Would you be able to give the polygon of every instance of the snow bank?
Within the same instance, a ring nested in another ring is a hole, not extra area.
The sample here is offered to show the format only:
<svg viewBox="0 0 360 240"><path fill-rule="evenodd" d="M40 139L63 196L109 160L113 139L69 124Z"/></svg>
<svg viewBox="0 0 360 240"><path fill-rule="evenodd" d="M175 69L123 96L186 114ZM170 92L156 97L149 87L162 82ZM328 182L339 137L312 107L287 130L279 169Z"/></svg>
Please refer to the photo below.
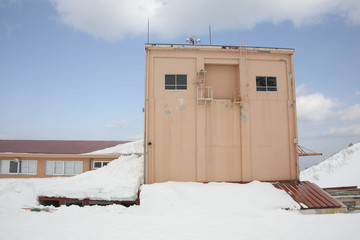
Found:
<svg viewBox="0 0 360 240"><path fill-rule="evenodd" d="M62 206L51 212L30 212L21 208L35 201L38 188L50 187L64 180L63 178L47 178L45 179L0 179L0 230L2 239L21 240L29 238L43 240L83 239L92 240L104 239L108 240L131 239L167 240L172 239L199 239L250 240L257 239L264 240L291 239L295 240L314 239L336 240L341 239L360 239L360 233L358 229L360 214L302 215L296 211L286 211L279 208L286 208L297 209L296 205L283 191L276 189L269 183L252 182L247 184L213 183L206 184L170 182L142 186L141 205L127 208L118 205L106 206L87 206L83 207L73 206L68 207Z"/></svg>
<svg viewBox="0 0 360 240"><path fill-rule="evenodd" d="M86 154L143 154L144 152L144 141L142 140L138 140L140 141L131 142L123 144L116 145L116 146L88 153Z"/></svg>
<svg viewBox="0 0 360 240"><path fill-rule="evenodd" d="M319 164L302 171L300 174L300 179L303 181L310 181L318 185L323 188L328 187L356 186L360 187L360 143L357 143L347 148L332 156Z"/></svg>
<svg viewBox="0 0 360 240"><path fill-rule="evenodd" d="M95 200L137 200L137 193L140 186L143 182L143 157L137 157L135 154L130 156L123 156L111 162L106 166L96 170L87 172L71 177L58 179L56 183L45 187L41 187L38 192L39 197L41 195L51 197L62 197L82 199L89 198Z"/></svg>
<svg viewBox="0 0 360 240"><path fill-rule="evenodd" d="M36 192L37 194L36 184L34 184L34 179L0 179L0 215L4 213L9 209L18 209L27 205L37 205L37 197Z"/></svg>
<svg viewBox="0 0 360 240"><path fill-rule="evenodd" d="M141 189L141 207L143 212L161 213L167 215L189 215L194 214L199 216L208 215L227 215L235 214L246 215L263 214L270 211L282 209L299 209L300 207L285 191L277 189L272 184L255 181L247 184L217 183L208 183L208 184L188 182L189 183L179 182L158 183L149 185L143 185Z"/></svg>

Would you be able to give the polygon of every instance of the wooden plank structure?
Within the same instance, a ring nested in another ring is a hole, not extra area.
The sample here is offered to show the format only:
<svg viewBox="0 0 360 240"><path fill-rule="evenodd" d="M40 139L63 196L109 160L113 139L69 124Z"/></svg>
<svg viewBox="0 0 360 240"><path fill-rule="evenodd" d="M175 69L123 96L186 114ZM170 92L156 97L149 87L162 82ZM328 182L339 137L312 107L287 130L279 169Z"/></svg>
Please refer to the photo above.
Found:
<svg viewBox="0 0 360 240"><path fill-rule="evenodd" d="M346 213L347 209L345 205L335 199L330 195L322 189L315 184L307 181L303 181L299 182L279 182L273 183L274 187L285 191L295 201L300 205L300 212L305 214L309 213L311 214L334 213ZM57 197L39 196L38 199L41 205L47 206L52 205L56 207L63 205L78 205L82 206L91 205L102 205L119 204L127 207L133 205L140 205L140 191L138 191L137 200L108 200L88 199L90 198L82 199L69 198L61 197ZM311 212L307 211L309 210L314 210Z"/></svg>
<svg viewBox="0 0 360 240"><path fill-rule="evenodd" d="M294 183L290 182L284 183L275 183L274 186L279 189L286 191L293 199L295 201L301 206L301 210L310 209L335 209L334 213L337 212L346 212L346 207L342 204L336 200L318 186L308 181L300 181L302 182ZM329 210L325 213L331 213Z"/></svg>
<svg viewBox="0 0 360 240"><path fill-rule="evenodd" d="M90 205L107 205L116 204L126 206L126 207L134 205L140 205L140 191L138 191L137 198L136 200L107 200L91 199L87 198L83 199L70 198L62 197L56 197L40 196L39 195L38 200L41 205L48 206L52 205L56 207L58 207L62 205L68 205L66 206L73 205L85 206Z"/></svg>

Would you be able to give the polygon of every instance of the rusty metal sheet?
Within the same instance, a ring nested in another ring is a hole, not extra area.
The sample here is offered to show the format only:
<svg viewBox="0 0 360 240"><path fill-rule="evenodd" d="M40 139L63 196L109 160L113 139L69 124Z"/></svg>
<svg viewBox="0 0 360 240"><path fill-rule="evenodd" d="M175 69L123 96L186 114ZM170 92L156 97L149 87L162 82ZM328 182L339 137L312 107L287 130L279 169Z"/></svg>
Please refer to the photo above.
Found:
<svg viewBox="0 0 360 240"><path fill-rule="evenodd" d="M298 183L277 183L273 185L277 188L281 189L287 192L301 207L301 209L324 208L338 208L342 206L338 201L333 198L323 190L315 184L307 181L303 181Z"/></svg>

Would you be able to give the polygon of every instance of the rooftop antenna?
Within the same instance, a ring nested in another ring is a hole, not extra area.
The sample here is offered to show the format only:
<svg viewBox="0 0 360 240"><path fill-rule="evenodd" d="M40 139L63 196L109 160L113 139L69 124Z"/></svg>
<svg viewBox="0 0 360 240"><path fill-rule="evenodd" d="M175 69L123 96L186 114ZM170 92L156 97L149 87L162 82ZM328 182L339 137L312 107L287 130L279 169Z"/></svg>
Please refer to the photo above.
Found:
<svg viewBox="0 0 360 240"><path fill-rule="evenodd" d="M210 45L212 45L211 34L211 26L209 24L209 35Z"/></svg>
<svg viewBox="0 0 360 240"><path fill-rule="evenodd" d="M188 42L192 44L193 45L197 44L201 42L201 39L200 38L196 39L196 35L191 36L193 37L187 38L186 37L186 42Z"/></svg>
<svg viewBox="0 0 360 240"><path fill-rule="evenodd" d="M149 19L148 17L147 30L147 42L149 45Z"/></svg>

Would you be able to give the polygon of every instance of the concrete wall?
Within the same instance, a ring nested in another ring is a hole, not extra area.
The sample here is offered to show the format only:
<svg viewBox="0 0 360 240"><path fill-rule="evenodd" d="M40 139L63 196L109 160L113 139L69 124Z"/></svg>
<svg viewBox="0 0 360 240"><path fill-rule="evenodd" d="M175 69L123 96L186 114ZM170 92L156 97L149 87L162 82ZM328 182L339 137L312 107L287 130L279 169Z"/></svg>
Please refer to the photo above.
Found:
<svg viewBox="0 0 360 240"><path fill-rule="evenodd" d="M293 49L230 48L181 45L146 45L145 109L146 177L146 183L170 181L198 181L202 182L217 181L245 182L255 180L271 181L282 180L299 180L298 167L296 109L292 59ZM187 74L187 90L165 90L165 74ZM277 92L256 92L256 76L277 76ZM197 88L204 78L203 74L197 74L202 70L206 70L204 86L213 87L213 101L207 101L204 106L197 102ZM240 103L233 103L237 91L241 99Z"/></svg>

